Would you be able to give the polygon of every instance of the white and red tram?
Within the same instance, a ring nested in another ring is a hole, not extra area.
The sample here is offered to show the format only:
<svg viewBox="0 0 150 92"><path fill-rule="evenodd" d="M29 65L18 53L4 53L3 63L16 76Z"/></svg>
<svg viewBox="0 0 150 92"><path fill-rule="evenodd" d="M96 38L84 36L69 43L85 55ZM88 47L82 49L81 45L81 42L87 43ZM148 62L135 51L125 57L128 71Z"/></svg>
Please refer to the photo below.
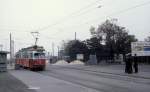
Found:
<svg viewBox="0 0 150 92"><path fill-rule="evenodd" d="M42 47L36 45L26 48L24 48L20 50L16 53L16 66L22 67L25 68L32 70L44 70L46 65L45 53L45 49Z"/></svg>

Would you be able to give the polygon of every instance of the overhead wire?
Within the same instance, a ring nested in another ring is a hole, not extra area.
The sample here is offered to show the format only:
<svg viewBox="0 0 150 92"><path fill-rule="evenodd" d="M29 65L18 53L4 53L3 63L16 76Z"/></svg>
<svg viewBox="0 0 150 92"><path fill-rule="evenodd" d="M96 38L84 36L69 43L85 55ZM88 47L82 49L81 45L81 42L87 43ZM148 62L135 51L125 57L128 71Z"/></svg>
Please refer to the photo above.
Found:
<svg viewBox="0 0 150 92"><path fill-rule="evenodd" d="M92 22L98 21L103 18L107 16L108 17L119 14L132 10L136 8L144 6L150 4L150 1L146 2L144 2L144 3L133 6L119 11L113 13L105 16L103 17L97 18L93 20L88 21L82 24L77 25L73 26L65 27L68 28L76 28L81 26L85 24L89 24L87 23ZM102 0L97 0L97 1L90 4L85 7L84 7L77 11L72 13L66 17L59 21L51 25L49 25L46 27L40 28L42 29L38 29L36 30L41 31L53 26L54 26L63 22L63 21L67 21L65 20L72 17L72 16L76 16L73 14L76 14L80 12L90 6L92 6L98 2ZM80 13L80 15L83 14L84 14L84 13ZM85 13L88 12L89 11L85 11ZM52 39L51 36L50 39ZM58 32L60 32L59 30Z"/></svg>
<svg viewBox="0 0 150 92"><path fill-rule="evenodd" d="M127 12L136 8L141 7L147 5L149 5L150 3L150 1L149 1L147 2L146 2L133 6L119 11L115 12L112 13L105 16L94 19L91 20L83 23L81 24L77 24L79 25L64 27L67 28L76 28L81 26L92 22L99 21L101 19L106 18L104 17L109 17L123 13Z"/></svg>
<svg viewBox="0 0 150 92"><path fill-rule="evenodd" d="M85 6L82 8L72 13L58 21L57 21L54 23L50 25L37 29L35 30L38 31L42 31L54 26L63 22L70 19L71 17L75 16L75 14L79 13L84 10L90 7L91 6L95 5L95 4L100 1L102 0L98 0L96 1L95 1L91 3L86 6Z"/></svg>
<svg viewBox="0 0 150 92"><path fill-rule="evenodd" d="M41 31L53 26L55 26L55 25L59 24L71 18L71 17L79 16L84 13L89 11L89 9L88 8L94 5L100 1L102 1L102 0L97 0L87 5L88 5L70 14L62 19L50 25L46 26L47 27L39 28L40 29L34 30L34 31ZM87 10L87 11L82 12L83 10ZM11 30L11 31L15 29L8 29ZM90 10L93 10L93 8L91 9ZM22 31L19 31L19 32L22 32ZM78 15L79 13L80 15ZM27 32L26 30L25 32ZM88 10L87 9L88 9ZM76 14L77 14L77 15ZM15 30L16 31L16 30ZM33 30L32 30L33 31ZM31 31L30 32L31 32Z"/></svg>
<svg viewBox="0 0 150 92"><path fill-rule="evenodd" d="M100 8L104 6L100 5L99 5L90 9L87 9L90 7L96 4L100 4L97 2L104 1L102 0L98 0L94 2L93 2L86 6L74 12L63 18L63 19L56 22L52 24L45 27L41 28L41 30L45 30L49 28L57 25L63 23L61 22L65 22L65 21L75 17L80 16L80 17L86 14L87 13L88 13L93 10L97 8ZM116 1L118 0L113 0L113 1L109 3L109 4L115 1ZM40 28L35 31L39 30L40 32ZM57 34L59 32L58 30ZM85 10L87 11L82 11Z"/></svg>
<svg viewBox="0 0 150 92"><path fill-rule="evenodd" d="M73 26L65 27L66 28L78 28L84 25L86 25L92 22L95 22L105 18L105 17L109 17L123 13L128 12L129 11L143 6L148 5L150 4L150 1L149 1L147 2L146 2L139 4L136 5L122 10L115 12L112 13L105 16L101 17L88 21L84 23ZM57 33L65 31L66 30L60 30L62 31L57 30L59 31L55 34L52 35L56 35Z"/></svg>
<svg viewBox="0 0 150 92"><path fill-rule="evenodd" d="M147 5L149 5L150 3L150 1L149 1L147 2L146 2L139 4L136 5L122 10L112 13L108 15L105 16L108 17L116 15L127 12L134 9ZM87 24L89 22L96 21L96 20L104 18L105 17L99 17L101 18L97 18L93 20L86 22Z"/></svg>
<svg viewBox="0 0 150 92"><path fill-rule="evenodd" d="M67 20L72 17L77 16L74 14L82 13L82 11L94 5L98 2L102 0L97 0L95 1L80 9L74 12L60 20L52 24L42 28L37 29L37 31L41 31L53 26L54 26L63 22ZM31 45L31 43L26 43L22 42L17 39L18 40L15 39L16 42L17 40L17 43L26 44L27 45ZM5 31L9 30L8 31L12 30L10 31L15 31L15 32L17 31L13 28L14 29L11 28L9 28L6 30ZM50 39L54 39L54 38L46 36L43 36ZM19 30L18 30L17 32L23 32ZM26 32L28 31L23 31ZM34 31L35 31L35 30L34 29ZM30 32L31 32L31 31L30 30Z"/></svg>
<svg viewBox="0 0 150 92"><path fill-rule="evenodd" d="M65 21L70 19L74 17L81 16L81 15L86 13L98 7L95 7L91 9L89 9L90 7L103 0L97 0L91 3L86 6L85 6L82 8L72 13L60 20L52 24L42 28L37 29L35 30L40 32L41 31L49 28L62 23ZM53 37L49 37L45 35L46 36L42 36L49 39L56 39ZM57 34L59 31L58 29L58 31ZM62 29L61 31L63 31ZM85 10L87 11L84 11Z"/></svg>

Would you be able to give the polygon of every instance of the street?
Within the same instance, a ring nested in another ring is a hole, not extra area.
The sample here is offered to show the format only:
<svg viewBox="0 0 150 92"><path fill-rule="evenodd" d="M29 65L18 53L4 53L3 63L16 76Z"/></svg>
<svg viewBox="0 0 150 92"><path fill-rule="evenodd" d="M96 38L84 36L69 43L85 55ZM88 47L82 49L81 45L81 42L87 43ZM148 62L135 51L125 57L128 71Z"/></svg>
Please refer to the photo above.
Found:
<svg viewBox="0 0 150 92"><path fill-rule="evenodd" d="M90 71L86 71L82 69L82 66L84 69L85 65L77 66L81 68L75 68L73 67L75 66L56 66L50 65L47 69L47 71L41 72L39 73L53 77L73 83L84 86L90 88L95 89L99 91L106 92L139 92L148 92L150 90L149 85L150 87L150 80L148 79L138 78L125 76L110 74L94 72Z"/></svg>
<svg viewBox="0 0 150 92"><path fill-rule="evenodd" d="M133 74L131 75L122 73L122 74L118 72L118 74L114 73L115 72L109 71L112 73L108 73L108 71L106 68L109 67L110 69L115 71L117 68L116 66L118 66L118 70L119 69L121 68L121 65L120 65L103 66L101 68L97 66L98 67L93 66L77 65L48 65L45 71L40 71L36 72L24 70L13 71L9 72L14 76L16 77L24 83L30 88L35 90L38 92L149 92L150 88L150 77L141 77L137 75L139 74ZM98 71L98 69L100 69L103 71ZM107 72L104 72L105 69ZM53 91L48 91L51 90Z"/></svg>

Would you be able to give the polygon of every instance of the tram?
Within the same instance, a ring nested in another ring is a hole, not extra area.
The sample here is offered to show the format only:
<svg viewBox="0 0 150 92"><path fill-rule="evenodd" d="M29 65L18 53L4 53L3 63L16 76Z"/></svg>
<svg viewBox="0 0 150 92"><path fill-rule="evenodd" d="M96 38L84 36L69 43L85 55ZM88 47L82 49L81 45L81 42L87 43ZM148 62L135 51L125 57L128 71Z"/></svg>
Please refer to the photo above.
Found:
<svg viewBox="0 0 150 92"><path fill-rule="evenodd" d="M35 70L44 70L46 65L45 53L45 49L41 46L39 46L35 45L30 47L24 48L20 50L16 53L16 57L15 62L16 60L15 66L20 67L22 67L26 69Z"/></svg>

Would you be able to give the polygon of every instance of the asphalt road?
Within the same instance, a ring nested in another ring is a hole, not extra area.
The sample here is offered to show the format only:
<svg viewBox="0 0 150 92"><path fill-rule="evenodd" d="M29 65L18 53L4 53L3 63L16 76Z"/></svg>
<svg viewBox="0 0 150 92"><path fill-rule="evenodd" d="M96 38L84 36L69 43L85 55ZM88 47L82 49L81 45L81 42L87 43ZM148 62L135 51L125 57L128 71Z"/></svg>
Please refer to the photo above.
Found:
<svg viewBox="0 0 150 92"><path fill-rule="evenodd" d="M73 68L67 66L63 66L49 65L46 70L47 71L38 72L41 74L59 79L73 83L79 85L89 88L94 89L98 91L105 92L149 92L150 88L150 79L136 78L134 77L124 76L112 74L103 73L99 72L95 72L82 70L82 68L77 69L72 67ZM83 66L79 66L85 68L84 65Z"/></svg>

